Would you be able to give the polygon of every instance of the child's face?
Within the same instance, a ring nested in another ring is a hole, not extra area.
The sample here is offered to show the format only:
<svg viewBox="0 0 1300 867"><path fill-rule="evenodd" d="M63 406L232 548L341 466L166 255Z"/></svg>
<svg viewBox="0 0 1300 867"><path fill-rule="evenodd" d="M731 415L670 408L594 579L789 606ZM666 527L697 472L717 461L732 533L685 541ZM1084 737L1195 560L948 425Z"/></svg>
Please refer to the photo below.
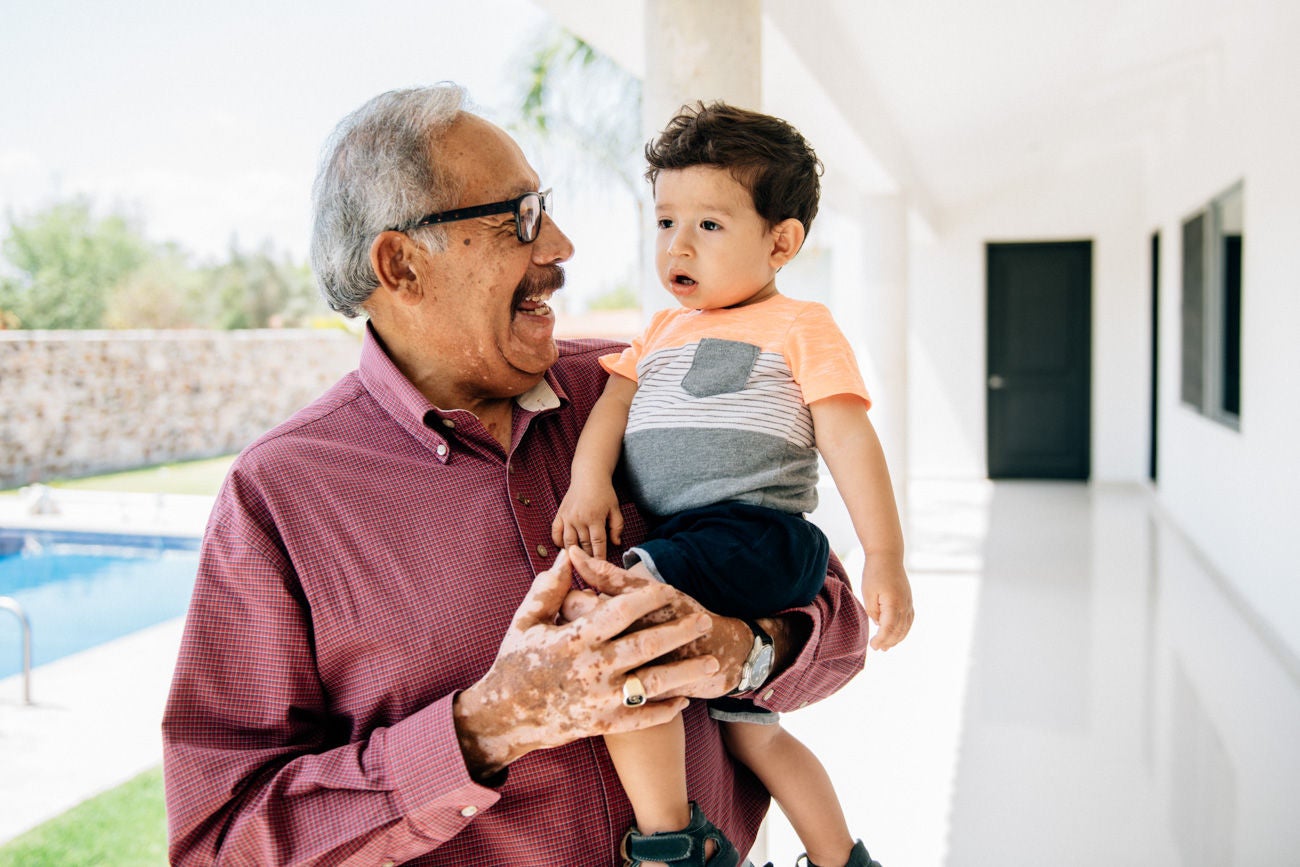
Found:
<svg viewBox="0 0 1300 867"><path fill-rule="evenodd" d="M750 193L725 170L709 166L695 166L683 169L661 171L655 182L656 246L656 270L665 288L684 306L695 309L725 308L755 303L775 294L774 233L755 210Z"/></svg>

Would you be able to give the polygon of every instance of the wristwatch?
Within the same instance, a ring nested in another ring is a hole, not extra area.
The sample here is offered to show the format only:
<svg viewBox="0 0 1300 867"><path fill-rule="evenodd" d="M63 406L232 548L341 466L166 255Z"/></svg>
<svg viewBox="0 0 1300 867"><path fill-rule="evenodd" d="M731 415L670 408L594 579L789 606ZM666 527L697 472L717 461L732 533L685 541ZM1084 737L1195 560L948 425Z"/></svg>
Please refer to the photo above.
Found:
<svg viewBox="0 0 1300 867"><path fill-rule="evenodd" d="M744 620L753 633L753 643L747 657L741 667L741 676L738 685L728 695L752 692L762 686L771 674L774 660L774 646L772 637L754 621Z"/></svg>

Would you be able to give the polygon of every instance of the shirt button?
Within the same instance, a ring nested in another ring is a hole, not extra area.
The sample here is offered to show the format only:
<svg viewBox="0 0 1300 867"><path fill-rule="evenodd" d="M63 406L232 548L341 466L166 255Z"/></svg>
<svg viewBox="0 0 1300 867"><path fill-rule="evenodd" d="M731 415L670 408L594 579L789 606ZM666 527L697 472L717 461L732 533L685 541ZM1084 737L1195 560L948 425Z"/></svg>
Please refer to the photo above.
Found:
<svg viewBox="0 0 1300 867"><path fill-rule="evenodd" d="M536 548L538 555L544 557L548 556L549 552L548 548L543 544L539 544Z"/></svg>
<svg viewBox="0 0 1300 867"><path fill-rule="evenodd" d="M763 695L763 700L769 700L773 697L774 693L774 689L769 688Z"/></svg>
<svg viewBox="0 0 1300 867"><path fill-rule="evenodd" d="M531 499L523 495L518 495L517 500L521 503L526 506L531 506Z"/></svg>
<svg viewBox="0 0 1300 867"><path fill-rule="evenodd" d="M390 859L383 861L381 867L395 867L395 861Z"/></svg>
<svg viewBox="0 0 1300 867"><path fill-rule="evenodd" d="M463 817L470 818L477 814L478 810L477 806L470 805L463 808L460 813Z"/></svg>
<svg viewBox="0 0 1300 867"><path fill-rule="evenodd" d="M439 443L435 450L438 456L446 456L448 449L447 445L443 443Z"/></svg>
<svg viewBox="0 0 1300 867"><path fill-rule="evenodd" d="M442 421L443 426L449 429L453 429L457 426L454 420L449 418L443 418Z"/></svg>

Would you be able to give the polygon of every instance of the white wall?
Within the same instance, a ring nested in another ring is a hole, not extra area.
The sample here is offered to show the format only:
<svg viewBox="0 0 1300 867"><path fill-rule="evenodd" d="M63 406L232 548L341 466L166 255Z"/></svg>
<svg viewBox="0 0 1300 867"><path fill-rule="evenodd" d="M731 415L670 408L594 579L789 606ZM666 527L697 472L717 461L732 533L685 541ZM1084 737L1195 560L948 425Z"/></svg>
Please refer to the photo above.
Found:
<svg viewBox="0 0 1300 867"><path fill-rule="evenodd" d="M1128 149L1095 157L1085 165L1060 165L1051 173L1002 190L997 196L948 212L932 239L913 242L908 310L911 324L910 440L911 470L916 476L986 476L985 349L985 243L992 242L1087 240L1093 243L1092 344L1092 479L1099 481L1135 481L1145 477L1149 432L1149 229L1142 221L1140 151Z"/></svg>
<svg viewBox="0 0 1300 867"><path fill-rule="evenodd" d="M987 241L1090 239L1094 242L1092 459L1094 482L1145 480L1149 431L1149 236L1157 228L1162 235L1159 466L1158 495L1163 505L1248 607L1293 654L1300 655L1300 466L1300 390L1293 379L1300 368L1300 108L1294 89L1300 77L1300 4L1259 2L1237 13L1221 36L1206 88L1199 97L1170 105L1162 132L1146 143L1144 156L1129 151L1095 156L1086 164L1067 166L946 214L933 239L913 241L910 268L910 457L915 476L985 476L985 285L983 247ZM1242 418L1239 432L1207 419L1179 403L1181 221L1238 180L1244 180L1245 224L1242 344Z"/></svg>
<svg viewBox="0 0 1300 867"><path fill-rule="evenodd" d="M1300 4L1258 3L1226 32L1220 80L1208 99L1187 107L1150 164L1148 210L1163 232L1160 463L1159 495L1163 505L1253 610L1294 654L1300 655L1300 561L1295 544L1300 508L1300 463L1295 442L1300 433L1300 389L1294 384L1300 361L1300 175L1300 103L1294 92L1300 77ZM1244 180L1244 232L1242 354L1242 409L1240 431L1230 430L1182 405L1179 398L1181 221L1237 180Z"/></svg>

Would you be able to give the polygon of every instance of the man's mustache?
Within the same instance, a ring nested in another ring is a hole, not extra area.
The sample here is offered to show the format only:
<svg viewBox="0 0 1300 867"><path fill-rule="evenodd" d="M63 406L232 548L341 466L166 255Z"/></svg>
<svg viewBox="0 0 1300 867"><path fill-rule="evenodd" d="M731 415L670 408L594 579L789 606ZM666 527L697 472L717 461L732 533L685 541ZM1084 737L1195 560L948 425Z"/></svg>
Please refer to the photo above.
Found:
<svg viewBox="0 0 1300 867"><path fill-rule="evenodd" d="M527 272L520 284L516 294L518 300L533 295L557 291L565 285L565 272L559 264L552 264L538 267Z"/></svg>

